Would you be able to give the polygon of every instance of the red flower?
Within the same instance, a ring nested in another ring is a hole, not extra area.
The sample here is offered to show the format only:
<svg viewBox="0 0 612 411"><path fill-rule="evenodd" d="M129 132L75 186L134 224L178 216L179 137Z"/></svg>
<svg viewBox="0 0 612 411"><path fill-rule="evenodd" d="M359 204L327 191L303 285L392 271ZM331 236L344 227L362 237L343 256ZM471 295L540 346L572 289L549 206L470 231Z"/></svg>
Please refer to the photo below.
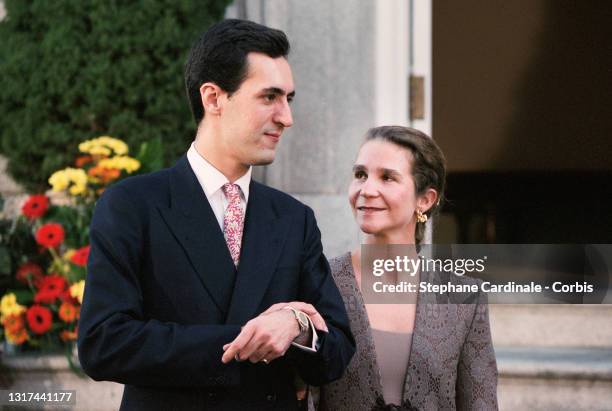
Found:
<svg viewBox="0 0 612 411"><path fill-rule="evenodd" d="M24 264L17 270L16 275L17 280L22 283L27 284L31 283L38 287L38 283L39 283L43 276L43 271L41 267L34 263L29 262Z"/></svg>
<svg viewBox="0 0 612 411"><path fill-rule="evenodd" d="M49 290L40 290L35 294L34 298L34 302L42 304L51 304L55 302L59 295Z"/></svg>
<svg viewBox="0 0 612 411"><path fill-rule="evenodd" d="M90 250L90 245L83 247L76 250L70 259L71 262L79 266L86 266Z"/></svg>
<svg viewBox="0 0 612 411"><path fill-rule="evenodd" d="M57 291L58 295L66 288L67 284L65 277L57 274L49 274L51 275L44 276L39 284L39 290L48 290Z"/></svg>
<svg viewBox="0 0 612 411"><path fill-rule="evenodd" d="M64 231L63 227L59 224L55 223L49 223L42 226L37 230L36 235L36 239L37 243L44 247L49 248L54 248L58 246L63 242L64 238Z"/></svg>
<svg viewBox="0 0 612 411"><path fill-rule="evenodd" d="M43 216L46 212L48 208L49 204L48 198L44 195L31 195L26 201L22 207L22 213L30 219L35 219Z"/></svg>
<svg viewBox="0 0 612 411"><path fill-rule="evenodd" d="M36 334L43 334L51 328L52 324L52 315L51 311L47 308L39 305L34 305L27 310L26 316L29 327L32 332Z"/></svg>
<svg viewBox="0 0 612 411"><path fill-rule="evenodd" d="M63 302L68 302L76 305L77 303L78 305L78 300L71 295L70 290L68 287L67 289L62 292L59 296L59 299Z"/></svg>
<svg viewBox="0 0 612 411"><path fill-rule="evenodd" d="M43 277L39 283L39 290L34 297L34 301L37 303L52 304L59 297L61 296L67 285L65 278L57 274L54 274Z"/></svg>

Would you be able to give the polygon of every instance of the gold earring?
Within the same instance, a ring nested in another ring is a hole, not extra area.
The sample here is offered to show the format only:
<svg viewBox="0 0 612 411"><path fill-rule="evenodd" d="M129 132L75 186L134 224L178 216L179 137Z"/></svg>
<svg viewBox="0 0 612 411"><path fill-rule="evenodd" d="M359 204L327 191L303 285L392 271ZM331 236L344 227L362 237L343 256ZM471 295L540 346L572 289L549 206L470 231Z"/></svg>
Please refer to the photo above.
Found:
<svg viewBox="0 0 612 411"><path fill-rule="evenodd" d="M417 217L417 222L421 223L425 223L428 219L428 216L424 214L423 214L421 210L417 209L416 211Z"/></svg>

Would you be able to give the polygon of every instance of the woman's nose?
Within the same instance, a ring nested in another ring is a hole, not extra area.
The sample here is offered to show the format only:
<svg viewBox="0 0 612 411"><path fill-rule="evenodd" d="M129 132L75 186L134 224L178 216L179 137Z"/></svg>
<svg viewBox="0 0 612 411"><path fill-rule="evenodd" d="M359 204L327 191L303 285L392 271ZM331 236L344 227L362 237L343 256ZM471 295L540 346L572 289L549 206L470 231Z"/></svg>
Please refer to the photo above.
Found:
<svg viewBox="0 0 612 411"><path fill-rule="evenodd" d="M367 179L363 184L360 191L360 195L364 196L365 197L369 197L376 196L378 193L378 187L376 183L376 182L371 179Z"/></svg>

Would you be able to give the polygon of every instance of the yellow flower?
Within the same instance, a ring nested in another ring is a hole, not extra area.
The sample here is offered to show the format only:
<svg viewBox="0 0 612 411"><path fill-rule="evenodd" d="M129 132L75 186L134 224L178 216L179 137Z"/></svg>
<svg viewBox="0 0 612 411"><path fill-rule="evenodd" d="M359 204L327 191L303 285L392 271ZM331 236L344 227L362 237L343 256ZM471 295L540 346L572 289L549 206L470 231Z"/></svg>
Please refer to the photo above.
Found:
<svg viewBox="0 0 612 411"><path fill-rule="evenodd" d="M104 155L108 156L112 153L122 156L128 153L128 147L126 143L118 139L108 136L100 136L100 137L85 141L79 145L79 150L82 152L94 155Z"/></svg>
<svg viewBox="0 0 612 411"><path fill-rule="evenodd" d="M75 253L76 252L75 249L68 249L62 256L62 258L66 261L70 261L70 260Z"/></svg>
<svg viewBox="0 0 612 411"><path fill-rule="evenodd" d="M76 184L72 186L71 186L69 190L70 194L74 196L80 195L84 193L86 190L86 185Z"/></svg>
<svg viewBox="0 0 612 411"><path fill-rule="evenodd" d="M104 144L111 148L113 150L115 154L120 156L125 155L128 153L128 148L127 144L120 140L108 137L104 140Z"/></svg>
<svg viewBox="0 0 612 411"><path fill-rule="evenodd" d="M54 191L62 191L68 189L70 193L75 196L84 194L87 190L88 177L85 171L81 169L71 168L70 167L63 170L57 171L50 177L49 182L52 186Z"/></svg>
<svg viewBox="0 0 612 411"><path fill-rule="evenodd" d="M70 288L70 295L74 298L76 298L82 305L83 294L84 292L85 282L84 280L80 280L72 285Z"/></svg>
<svg viewBox="0 0 612 411"><path fill-rule="evenodd" d="M92 155L102 155L107 156L111 154L111 150L109 148L101 146L92 146L87 152Z"/></svg>
<svg viewBox="0 0 612 411"><path fill-rule="evenodd" d="M0 313L3 317L11 315L18 315L22 313L27 309L23 306L17 303L16 296L14 293L9 293L4 295L0 301Z"/></svg>
<svg viewBox="0 0 612 411"><path fill-rule="evenodd" d="M60 170L53 173L47 182L52 186L52 190L57 192L65 190L68 186L69 182L68 176L66 174L64 170Z"/></svg>
<svg viewBox="0 0 612 411"><path fill-rule="evenodd" d="M73 168L68 168L64 169L69 179L76 184L83 184L87 182L87 175L85 171L81 169Z"/></svg>
<svg viewBox="0 0 612 411"><path fill-rule="evenodd" d="M107 159L103 159L97 164L101 167L108 169L115 169L124 170L128 173L132 174L131 173L139 169L141 165L139 161L131 157L127 156L117 156Z"/></svg>

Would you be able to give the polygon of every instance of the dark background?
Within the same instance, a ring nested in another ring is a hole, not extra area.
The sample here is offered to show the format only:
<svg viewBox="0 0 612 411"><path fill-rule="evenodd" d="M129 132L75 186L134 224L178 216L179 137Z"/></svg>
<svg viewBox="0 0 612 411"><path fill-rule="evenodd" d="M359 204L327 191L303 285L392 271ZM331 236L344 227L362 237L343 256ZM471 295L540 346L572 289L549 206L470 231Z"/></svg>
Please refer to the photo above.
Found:
<svg viewBox="0 0 612 411"><path fill-rule="evenodd" d="M610 47L612 36L612 2L553 0L480 1L467 0L459 2L433 1L433 136L443 149L448 161L448 202L435 230L436 242L552 243L609 243L612 230L612 138L612 54Z"/></svg>

